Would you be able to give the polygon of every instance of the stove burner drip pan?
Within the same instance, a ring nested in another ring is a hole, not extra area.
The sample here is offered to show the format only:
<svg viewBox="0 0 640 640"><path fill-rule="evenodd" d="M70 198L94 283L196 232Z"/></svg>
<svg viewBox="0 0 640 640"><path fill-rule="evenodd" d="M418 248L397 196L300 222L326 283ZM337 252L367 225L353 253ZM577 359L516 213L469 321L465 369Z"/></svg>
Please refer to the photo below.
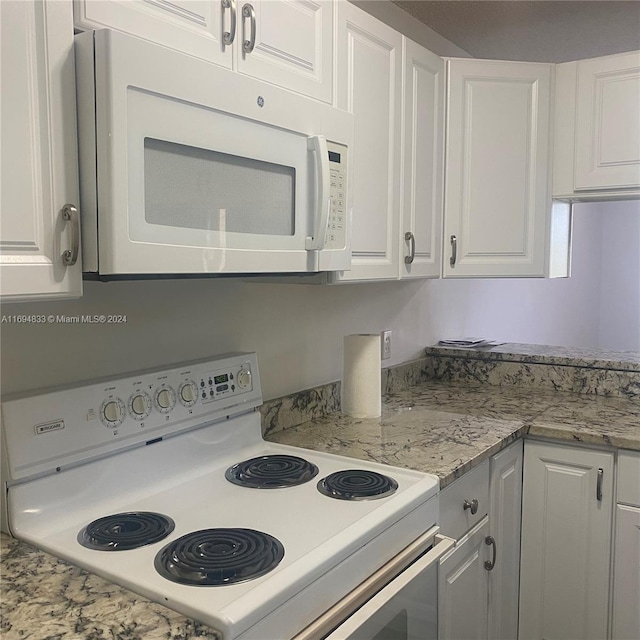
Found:
<svg viewBox="0 0 640 640"><path fill-rule="evenodd" d="M89 549L104 551L122 551L136 549L159 541L167 537L174 529L175 525L172 519L159 513L149 512L129 512L115 514L103 517L92 522L83 529L78 535L78 542Z"/></svg>
<svg viewBox="0 0 640 640"><path fill-rule="evenodd" d="M290 487L306 483L316 476L319 471L317 466L299 457L288 455L266 455L238 463L227 469L225 476L227 480L240 486L252 488L267 489Z"/></svg>
<svg viewBox="0 0 640 640"><path fill-rule="evenodd" d="M276 567L284 556L284 547L280 541L269 535L259 531L241 528L216 528L197 531L185 535L171 542L158 552L154 560L155 567L159 574L169 580L180 584L198 586L220 586L238 583L262 576Z"/></svg>
<svg viewBox="0 0 640 640"><path fill-rule="evenodd" d="M319 492L329 497L344 500L367 500L384 498L395 492L398 487L397 483L394 479L376 472L365 470L354 469L335 472L320 480L316 486Z"/></svg>

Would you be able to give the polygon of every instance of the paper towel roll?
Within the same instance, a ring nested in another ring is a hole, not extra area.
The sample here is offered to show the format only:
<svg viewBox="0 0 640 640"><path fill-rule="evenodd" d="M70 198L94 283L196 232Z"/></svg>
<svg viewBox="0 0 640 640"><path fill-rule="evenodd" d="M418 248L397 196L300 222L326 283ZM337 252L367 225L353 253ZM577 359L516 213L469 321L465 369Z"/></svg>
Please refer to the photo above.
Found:
<svg viewBox="0 0 640 640"><path fill-rule="evenodd" d="M380 334L358 334L344 336L344 358L342 392L342 407L343 413L357 418L376 417L381 416L381 351Z"/></svg>

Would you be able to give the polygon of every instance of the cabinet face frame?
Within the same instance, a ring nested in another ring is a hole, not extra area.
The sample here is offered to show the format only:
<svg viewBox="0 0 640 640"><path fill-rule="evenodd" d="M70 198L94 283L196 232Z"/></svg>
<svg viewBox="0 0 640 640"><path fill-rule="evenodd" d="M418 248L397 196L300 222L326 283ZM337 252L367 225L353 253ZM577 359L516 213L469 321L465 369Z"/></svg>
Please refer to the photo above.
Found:
<svg viewBox="0 0 640 640"><path fill-rule="evenodd" d="M3 152L2 217L3 236L0 242L0 262L3 302L78 297L82 294L81 258L72 266L65 266L61 254L72 246L72 222L65 222L62 211L66 203L79 207L72 6L65 2L26 1L0 3L2 22L2 79L2 148Z"/></svg>
<svg viewBox="0 0 640 640"><path fill-rule="evenodd" d="M448 59L447 64L447 100L443 277L545 277L551 203L551 125L554 65L548 64L458 59ZM457 259L452 265L454 251Z"/></svg>

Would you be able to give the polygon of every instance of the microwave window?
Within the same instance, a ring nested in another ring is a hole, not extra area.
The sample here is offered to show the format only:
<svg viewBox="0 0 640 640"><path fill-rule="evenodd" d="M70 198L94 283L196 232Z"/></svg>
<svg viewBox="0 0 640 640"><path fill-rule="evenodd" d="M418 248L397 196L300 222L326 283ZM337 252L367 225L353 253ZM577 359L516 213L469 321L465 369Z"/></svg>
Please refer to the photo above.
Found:
<svg viewBox="0 0 640 640"><path fill-rule="evenodd" d="M146 221L151 224L226 232L281 236L293 236L295 232L295 168L145 137L144 146L144 201Z"/></svg>

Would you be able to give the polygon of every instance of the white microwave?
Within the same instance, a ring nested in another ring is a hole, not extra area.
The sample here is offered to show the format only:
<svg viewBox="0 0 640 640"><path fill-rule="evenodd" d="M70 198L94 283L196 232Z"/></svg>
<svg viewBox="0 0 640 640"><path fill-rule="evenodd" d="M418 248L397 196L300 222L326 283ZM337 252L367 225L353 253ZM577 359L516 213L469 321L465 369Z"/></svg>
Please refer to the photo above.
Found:
<svg viewBox="0 0 640 640"><path fill-rule="evenodd" d="M81 214L84 270L103 279L160 275L259 273L297 273L344 270L350 268L351 167L354 116L330 106L150 42L117 31L99 30L75 36L80 166Z"/></svg>

